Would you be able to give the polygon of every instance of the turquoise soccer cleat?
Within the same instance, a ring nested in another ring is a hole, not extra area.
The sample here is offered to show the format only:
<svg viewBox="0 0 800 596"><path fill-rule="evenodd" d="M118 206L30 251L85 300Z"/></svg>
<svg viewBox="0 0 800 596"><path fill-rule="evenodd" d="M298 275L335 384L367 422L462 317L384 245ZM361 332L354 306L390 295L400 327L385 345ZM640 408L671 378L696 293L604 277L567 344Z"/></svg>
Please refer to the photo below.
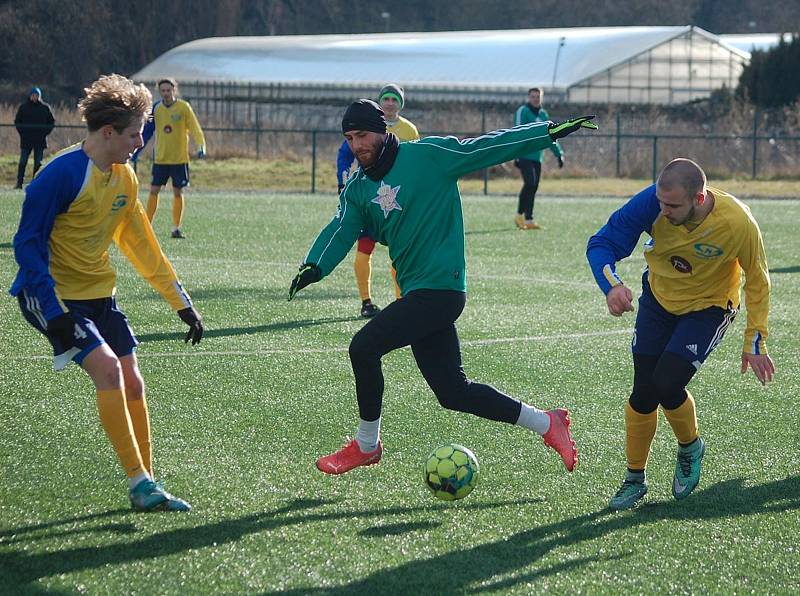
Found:
<svg viewBox="0 0 800 596"><path fill-rule="evenodd" d="M137 484L134 488L129 491L129 497L132 509L145 512L154 511L191 511L191 505L182 499L176 497L165 491L161 482L157 483L149 479L145 479Z"/></svg>
<svg viewBox="0 0 800 596"><path fill-rule="evenodd" d="M675 499L680 500L689 496L699 483L701 472L701 466L705 451L705 443L700 437L690 445L685 447L679 447L677 457L675 472L673 480L672 493Z"/></svg>
<svg viewBox="0 0 800 596"><path fill-rule="evenodd" d="M628 472L620 488L617 492L611 499L609 503L608 508L615 511L626 510L632 508L644 498L648 490L647 482L643 473L634 473Z"/></svg>

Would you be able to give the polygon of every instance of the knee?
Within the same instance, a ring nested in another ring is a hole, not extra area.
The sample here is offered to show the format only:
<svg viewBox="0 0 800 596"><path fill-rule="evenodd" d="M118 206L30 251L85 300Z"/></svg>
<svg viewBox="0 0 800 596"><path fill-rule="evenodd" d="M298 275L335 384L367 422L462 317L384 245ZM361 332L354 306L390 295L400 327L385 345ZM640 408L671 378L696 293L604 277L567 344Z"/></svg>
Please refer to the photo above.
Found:
<svg viewBox="0 0 800 596"><path fill-rule="evenodd" d="M629 399L629 403L632 409L638 413L643 414L648 414L654 411L659 406L659 397L656 388L652 385L640 384L634 386Z"/></svg>
<svg viewBox="0 0 800 596"><path fill-rule="evenodd" d="M119 360L112 354L104 354L94 365L91 374L93 381L98 389L116 389L123 387L123 378L122 369Z"/></svg>
<svg viewBox="0 0 800 596"><path fill-rule="evenodd" d="M373 346L368 334L364 332L366 328L362 328L353 338L349 346L349 355L352 363L368 361L378 357L376 351Z"/></svg>
<svg viewBox="0 0 800 596"><path fill-rule="evenodd" d="M653 375L653 385L658 398L658 402L666 409L674 409L680 406L686 400L686 386L681 377L668 367L658 367Z"/></svg>
<svg viewBox="0 0 800 596"><path fill-rule="evenodd" d="M464 379L453 379L440 383L429 383L440 405L446 409L457 411L465 411L465 406L469 389L469 382Z"/></svg>
<svg viewBox="0 0 800 596"><path fill-rule="evenodd" d="M144 381L140 373L137 370L136 373L130 375L126 375L125 380L126 399L129 401L133 401L142 399L144 395L145 389Z"/></svg>

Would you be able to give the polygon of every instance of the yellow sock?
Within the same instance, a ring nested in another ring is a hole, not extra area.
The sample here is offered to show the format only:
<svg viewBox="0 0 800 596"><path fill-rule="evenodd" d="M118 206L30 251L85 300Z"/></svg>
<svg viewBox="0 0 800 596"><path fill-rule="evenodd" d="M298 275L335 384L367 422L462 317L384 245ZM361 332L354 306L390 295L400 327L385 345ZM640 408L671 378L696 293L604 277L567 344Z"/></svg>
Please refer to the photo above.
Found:
<svg viewBox="0 0 800 596"><path fill-rule="evenodd" d="M626 439L626 456L628 468L634 470L644 470L646 467L652 441L656 432L658 423L658 413L657 409L647 415L635 411L627 401L625 407Z"/></svg>
<svg viewBox="0 0 800 596"><path fill-rule="evenodd" d="M143 463L148 473L153 477L151 438L150 421L149 413L146 401L143 394L140 399L131 399L127 400L127 407L130 417L136 441L137 442Z"/></svg>
<svg viewBox="0 0 800 596"><path fill-rule="evenodd" d="M159 194L151 192L149 195L146 209L146 213L149 220L152 224L158 206L159 198Z"/></svg>
<svg viewBox="0 0 800 596"><path fill-rule="evenodd" d="M181 194L177 196L174 196L173 201L172 215L173 217L173 224L175 228L180 228L182 221L183 214L184 208L184 198Z"/></svg>
<svg viewBox="0 0 800 596"><path fill-rule="evenodd" d="M396 299L400 300L401 296L401 290L397 282L397 274L396 270L394 266L392 266L391 269L392 281L393 279L394 284Z"/></svg>
<svg viewBox="0 0 800 596"><path fill-rule="evenodd" d="M101 423L128 477L131 478L140 474L146 472L138 446L134 437L131 421L126 405L124 389L97 390L97 405Z"/></svg>
<svg viewBox="0 0 800 596"><path fill-rule="evenodd" d="M682 405L677 408L670 410L664 408L665 415L672 428L675 435L679 443L685 445L694 441L698 436L698 426L697 422L695 402L692 395L687 391L687 398Z"/></svg>
<svg viewBox="0 0 800 596"><path fill-rule="evenodd" d="M371 255L357 251L356 254L354 267L357 284L361 300L371 299Z"/></svg>

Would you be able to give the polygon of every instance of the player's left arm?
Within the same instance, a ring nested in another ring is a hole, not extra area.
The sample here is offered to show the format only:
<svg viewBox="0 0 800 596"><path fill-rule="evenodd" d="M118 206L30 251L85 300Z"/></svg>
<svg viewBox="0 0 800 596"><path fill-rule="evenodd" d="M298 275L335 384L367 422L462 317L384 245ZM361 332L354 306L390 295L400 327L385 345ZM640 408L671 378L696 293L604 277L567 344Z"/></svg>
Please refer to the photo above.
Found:
<svg viewBox="0 0 800 596"><path fill-rule="evenodd" d="M774 376L775 366L767 351L768 319L771 285L762 234L754 218L748 211L744 238L738 256L738 261L745 274L744 290L747 319L741 363L742 375L750 367L762 385L770 382Z"/></svg>
<svg viewBox="0 0 800 596"><path fill-rule="evenodd" d="M460 140L455 137L426 137L417 142L418 146L430 147L429 158L449 175L458 178L470 172L509 161L539 150L547 148L555 141L582 128L597 129L596 125L591 121L595 116L586 116L568 120L562 123L540 122L520 125L510 129L503 129L492 131L478 137Z"/></svg>
<svg viewBox="0 0 800 596"><path fill-rule="evenodd" d="M190 104L185 102L187 127L190 135L194 143L198 150L198 157L204 157L206 152L206 141L202 129Z"/></svg>

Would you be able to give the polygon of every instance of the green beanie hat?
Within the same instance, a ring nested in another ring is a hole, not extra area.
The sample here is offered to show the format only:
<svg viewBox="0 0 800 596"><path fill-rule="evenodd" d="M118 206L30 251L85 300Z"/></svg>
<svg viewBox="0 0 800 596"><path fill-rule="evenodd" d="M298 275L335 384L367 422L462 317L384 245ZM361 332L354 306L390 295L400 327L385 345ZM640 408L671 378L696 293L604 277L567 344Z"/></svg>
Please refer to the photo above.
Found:
<svg viewBox="0 0 800 596"><path fill-rule="evenodd" d="M394 97L399 103L401 110L404 106L404 92L402 87L394 83L390 83L382 87L378 95L378 102L380 102L385 96Z"/></svg>

